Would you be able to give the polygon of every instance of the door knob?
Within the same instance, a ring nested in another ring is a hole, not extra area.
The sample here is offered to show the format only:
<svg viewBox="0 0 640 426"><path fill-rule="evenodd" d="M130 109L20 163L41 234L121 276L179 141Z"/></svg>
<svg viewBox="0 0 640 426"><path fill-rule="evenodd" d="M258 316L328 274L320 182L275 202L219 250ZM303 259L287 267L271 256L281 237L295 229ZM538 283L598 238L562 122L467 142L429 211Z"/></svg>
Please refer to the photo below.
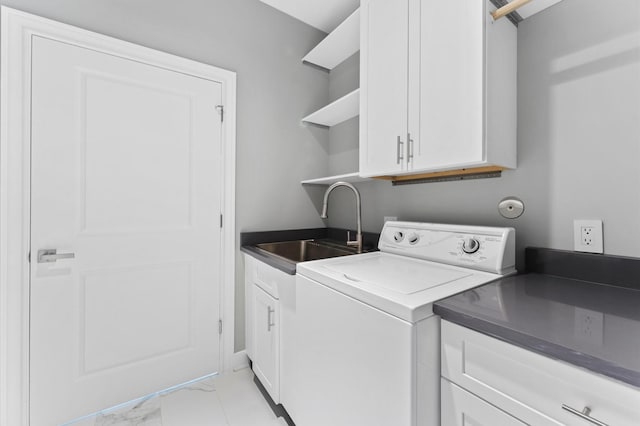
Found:
<svg viewBox="0 0 640 426"><path fill-rule="evenodd" d="M57 249L42 249L38 251L37 260L38 263L50 263L55 262L60 259L71 259L75 258L75 253L57 253Z"/></svg>

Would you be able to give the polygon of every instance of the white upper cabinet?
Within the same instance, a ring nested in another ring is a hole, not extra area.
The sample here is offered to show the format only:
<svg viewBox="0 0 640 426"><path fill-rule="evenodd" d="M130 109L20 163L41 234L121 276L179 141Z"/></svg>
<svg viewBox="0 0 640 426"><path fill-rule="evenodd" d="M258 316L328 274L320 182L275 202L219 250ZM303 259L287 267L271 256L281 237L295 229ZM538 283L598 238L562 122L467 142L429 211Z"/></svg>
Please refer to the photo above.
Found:
<svg viewBox="0 0 640 426"><path fill-rule="evenodd" d="M362 0L361 5L361 14L360 87L361 91L360 104L360 173L364 176L372 176L407 172L407 163L405 159L408 112L408 30L409 0Z"/></svg>
<svg viewBox="0 0 640 426"><path fill-rule="evenodd" d="M363 0L361 7L361 107L360 130L360 172L362 176L405 175L488 166L516 168L516 96L517 30L508 20L493 21L489 13L495 9L489 1L465 0L444 3L431 0L403 0L391 2L384 0Z"/></svg>
<svg viewBox="0 0 640 426"><path fill-rule="evenodd" d="M414 155L409 160L410 169L420 170L456 167L461 164L483 161L483 146L484 110L483 106L484 90L484 1L468 0L446 2L446 7L439 7L436 14L427 0L411 2L410 52L409 59L411 76L409 88L409 100L412 106L409 124L410 144L409 149ZM506 26L513 25L507 21Z"/></svg>

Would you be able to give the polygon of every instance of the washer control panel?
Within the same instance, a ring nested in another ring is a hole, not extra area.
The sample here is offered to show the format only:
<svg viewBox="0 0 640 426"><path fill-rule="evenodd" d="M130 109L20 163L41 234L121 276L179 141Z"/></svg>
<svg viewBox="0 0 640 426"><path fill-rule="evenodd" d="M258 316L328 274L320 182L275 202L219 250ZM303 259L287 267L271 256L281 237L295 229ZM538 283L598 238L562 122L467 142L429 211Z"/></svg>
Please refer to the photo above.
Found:
<svg viewBox="0 0 640 426"><path fill-rule="evenodd" d="M503 274L515 271L515 230L511 228L485 227L411 222L386 222L381 234L378 247L381 251L470 268L495 273Z"/></svg>

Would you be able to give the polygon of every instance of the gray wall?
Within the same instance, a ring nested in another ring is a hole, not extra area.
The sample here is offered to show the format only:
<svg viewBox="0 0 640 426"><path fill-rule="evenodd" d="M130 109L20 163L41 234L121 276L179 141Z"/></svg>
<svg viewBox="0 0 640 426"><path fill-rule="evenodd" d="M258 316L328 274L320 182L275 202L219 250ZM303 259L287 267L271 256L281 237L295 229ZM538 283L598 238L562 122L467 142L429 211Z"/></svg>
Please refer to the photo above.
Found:
<svg viewBox="0 0 640 426"><path fill-rule="evenodd" d="M329 151L329 176L338 175L358 171L359 137L359 117L351 119L330 128L329 133L330 146ZM359 87L359 53L356 53L330 72L329 96L331 101L337 99Z"/></svg>
<svg viewBox="0 0 640 426"><path fill-rule="evenodd" d="M237 230L248 230L317 227L323 224L312 201L314 190L307 192L298 182L305 178L324 176L327 172L328 134L325 130L300 125L300 118L326 104L329 97L329 74L301 64L301 58L326 35L256 0L55 0L0 0L1 4L121 39L237 72ZM237 277L236 294L236 349L244 348L244 295L242 259L238 252L236 258Z"/></svg>
<svg viewBox="0 0 640 426"><path fill-rule="evenodd" d="M363 218L365 231L380 231L384 216L397 216L402 220L461 223L515 227L519 251L518 266L522 268L524 246L539 246L573 250L573 218L601 218L604 222L604 253L640 257L640 3L636 0L617 0L615 9L609 2L598 0L565 0L521 23L518 32L518 169L504 172L500 179L424 184L396 187L384 182L369 182L358 185L363 197ZM330 226L354 228L353 209L350 193L335 193L329 210ZM526 204L525 215L515 220L505 220L497 213L496 204L507 195L519 196Z"/></svg>
<svg viewBox="0 0 640 426"><path fill-rule="evenodd" d="M572 218L603 218L606 253L640 256L640 150L640 3L636 0L617 0L613 9L603 0L566 0L522 23L519 30L519 99L518 170L505 172L501 179L391 187L387 182L370 182L358 185L362 193L365 230L380 231L384 216L392 215L407 220L506 226L516 226L519 252L527 245L572 249ZM238 72L237 173L237 231L300 228L322 226L317 210L323 189L300 187L299 180L357 170L357 117L328 131L300 124L300 118L357 86L357 55L329 74L300 64L300 59L325 35L272 9L256 0L190 0L178 2L167 0L0 0L2 4L167 52ZM353 203L347 191L336 191L331 198L329 226L354 228ZM244 347L244 302L242 258L237 254L236 317L236 350ZM500 218L496 210L497 201L510 194L522 198L528 207L523 217L511 221Z"/></svg>

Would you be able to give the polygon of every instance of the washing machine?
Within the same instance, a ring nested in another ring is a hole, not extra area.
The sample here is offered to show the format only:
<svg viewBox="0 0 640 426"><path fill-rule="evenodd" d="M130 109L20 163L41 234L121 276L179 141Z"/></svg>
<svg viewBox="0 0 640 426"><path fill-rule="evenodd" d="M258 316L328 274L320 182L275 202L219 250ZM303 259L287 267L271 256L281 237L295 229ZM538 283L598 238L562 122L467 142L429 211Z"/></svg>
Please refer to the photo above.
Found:
<svg viewBox="0 0 640 426"><path fill-rule="evenodd" d="M296 280L296 310L291 363L286 381L290 387L289 398L285 407L297 426L435 426L440 424L440 334L439 317L433 314L432 304L437 301L515 273L515 231L511 228L483 227L411 222L387 222L382 230L378 245L379 251L344 257L305 262L298 265Z"/></svg>

